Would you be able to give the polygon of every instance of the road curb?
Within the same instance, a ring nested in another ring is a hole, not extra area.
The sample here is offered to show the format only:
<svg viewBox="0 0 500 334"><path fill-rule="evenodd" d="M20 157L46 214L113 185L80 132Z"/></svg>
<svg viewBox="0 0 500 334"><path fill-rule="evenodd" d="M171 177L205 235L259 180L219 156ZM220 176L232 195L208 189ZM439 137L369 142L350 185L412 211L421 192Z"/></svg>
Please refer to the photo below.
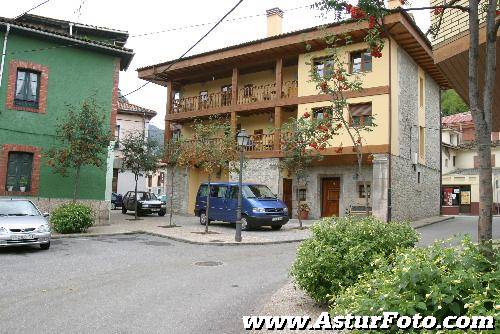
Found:
<svg viewBox="0 0 500 334"><path fill-rule="evenodd" d="M450 220L456 218L453 216L440 216L440 218L434 220L411 224L414 229L418 229L423 227L431 225L445 221Z"/></svg>
<svg viewBox="0 0 500 334"><path fill-rule="evenodd" d="M281 244L292 243L298 243L303 241L308 238L285 240L272 241L252 242L244 242L240 243L234 242L206 242L190 240L171 236L164 235L159 233L139 230L137 231L120 232L112 233L104 233L100 234L96 233L88 234L76 234L60 235L52 236L52 239L56 240L61 239L84 238L109 237L122 235L126 235L143 234L163 238L179 242L196 245L226 246L233 246L250 245L248 246L263 245Z"/></svg>

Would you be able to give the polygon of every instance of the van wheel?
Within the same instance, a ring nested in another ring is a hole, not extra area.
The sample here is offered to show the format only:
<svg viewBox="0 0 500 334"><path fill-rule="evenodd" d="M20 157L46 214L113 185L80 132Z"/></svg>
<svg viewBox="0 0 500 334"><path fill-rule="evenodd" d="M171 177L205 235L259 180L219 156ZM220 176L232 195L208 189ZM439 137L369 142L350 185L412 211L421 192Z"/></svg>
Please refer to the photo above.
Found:
<svg viewBox="0 0 500 334"><path fill-rule="evenodd" d="M122 214L126 214L127 212L127 208L126 210L125 206L122 206Z"/></svg>
<svg viewBox="0 0 500 334"><path fill-rule="evenodd" d="M199 215L200 220L200 224L202 225L206 225L208 221L208 224L210 224L210 221L207 216L205 212L203 211L201 212L200 213L200 217Z"/></svg>
<svg viewBox="0 0 500 334"><path fill-rule="evenodd" d="M165 216L166 212L167 211L162 210L158 212L158 216L162 217Z"/></svg>
<svg viewBox="0 0 500 334"><path fill-rule="evenodd" d="M250 226L249 225L246 217L242 217L241 220L241 227L243 231L247 231L250 230Z"/></svg>

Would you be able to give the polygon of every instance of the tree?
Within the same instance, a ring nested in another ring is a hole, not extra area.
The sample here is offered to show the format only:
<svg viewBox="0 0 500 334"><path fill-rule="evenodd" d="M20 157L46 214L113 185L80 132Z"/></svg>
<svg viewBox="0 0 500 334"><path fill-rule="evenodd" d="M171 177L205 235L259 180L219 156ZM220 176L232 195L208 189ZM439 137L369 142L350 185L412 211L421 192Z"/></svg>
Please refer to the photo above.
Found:
<svg viewBox="0 0 500 334"><path fill-rule="evenodd" d="M457 0L444 1L442 5L417 7L413 7L411 0L399 0L402 6L401 11L430 10L440 18L432 25L427 33L435 36L440 31L442 19L444 12L452 10L459 10L469 13L469 33L470 37L468 79L470 109L474 124L478 143L478 154L480 169L479 181L480 185L480 213L478 223L478 238L480 243L485 243L486 248L491 250L492 228L492 203L493 199L491 157L492 107L496 77L496 51L497 33L500 27L500 21L495 17L500 15L500 5L498 0L484 0L480 6L480 0L470 0L467 5L463 5ZM356 6L342 0L321 0L316 3L316 7L327 12L333 12L337 18L348 17L356 21L366 21L370 23L365 39L373 56L381 57L384 43L383 37L389 35L383 23L385 16L392 12L386 8L383 0L358 0ZM479 50L480 46L479 35L480 17L482 13L486 14L486 56L484 64L484 90L481 98L479 87Z"/></svg>
<svg viewBox="0 0 500 334"><path fill-rule="evenodd" d="M441 97L442 111L443 116L453 115L459 113L464 113L469 111L469 107L465 104L460 96L452 88L443 92Z"/></svg>
<svg viewBox="0 0 500 334"><path fill-rule="evenodd" d="M238 152L236 138L234 131L232 131L230 122L224 118L214 116L205 121L197 119L192 126L193 136L191 140L187 141L186 149L182 150L180 157L180 165L191 167L198 168L208 175L208 188L206 208L206 216L205 233L208 233L211 184L211 180L214 175L218 173L230 172L235 168L238 157Z"/></svg>
<svg viewBox="0 0 500 334"><path fill-rule="evenodd" d="M47 155L47 163L53 168L55 172L67 178L69 172L75 170L74 184L73 203L79 197L81 169L86 166L93 166L99 168L105 164L110 143L111 137L110 129L104 113L101 107L96 103L95 99L92 97L83 101L82 105L78 107L68 105L68 111L66 117L58 123L57 130L57 138L59 145L48 150Z"/></svg>
<svg viewBox="0 0 500 334"><path fill-rule="evenodd" d="M338 126L334 125L335 121L325 113L326 117L322 118L312 117L308 112L304 116L296 119L292 118L283 125L276 133L282 133L281 148L284 157L280 161L280 168L294 174L299 185L307 185L308 169L314 162L322 159L323 157L320 152L325 150L333 136L337 134ZM297 214L299 221L299 227L303 228L300 212L300 205L297 205ZM298 198L298 186L296 197Z"/></svg>
<svg viewBox="0 0 500 334"><path fill-rule="evenodd" d="M136 221L138 218L138 210L137 196L138 180L140 176L145 176L158 170L161 165L161 158L163 154L156 141L147 138L143 131L130 132L124 139L120 141L122 148L121 147L122 157L122 164L121 171L131 171L134 175L135 185L134 194L135 201L134 215Z"/></svg>
<svg viewBox="0 0 500 334"><path fill-rule="evenodd" d="M163 158L163 162L167 165L170 175L170 187L169 206L170 210L169 215L169 227L175 227L172 222L173 208L174 185L175 173L175 169L181 166L181 156L184 149L188 149L182 139L175 139L167 142L165 148L165 154Z"/></svg>

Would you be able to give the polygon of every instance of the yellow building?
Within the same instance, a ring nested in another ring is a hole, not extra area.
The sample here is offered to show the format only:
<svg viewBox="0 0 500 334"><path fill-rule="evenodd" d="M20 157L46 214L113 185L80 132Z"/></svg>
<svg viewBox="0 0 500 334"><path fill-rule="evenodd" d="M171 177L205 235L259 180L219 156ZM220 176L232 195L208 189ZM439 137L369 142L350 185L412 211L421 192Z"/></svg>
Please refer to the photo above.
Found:
<svg viewBox="0 0 500 334"><path fill-rule="evenodd" d="M245 154L248 161L244 173L244 181L266 184L293 209L301 201L306 201L311 207L310 217L341 216L354 207L365 205L365 192L360 181L363 177L368 180L370 203L373 214L382 219L414 219L439 214L440 145L439 124L440 88L447 87L447 81L435 65L430 44L410 16L403 12L396 12L383 19L388 31L381 58L373 58L366 52L367 46L363 41L369 23L340 22L321 28L315 27L289 33L280 32L284 13L276 8L268 11L268 37L262 39L188 57L174 63L166 62L138 69L139 78L167 87L168 100L165 124L167 140L180 135L187 138L192 135L190 125L194 119L203 118L216 114L230 117L234 129L244 128L251 133L252 148ZM361 178L356 172L356 159L346 132L335 138L333 145L324 152L325 159L310 168L307 183L298 185L294 177L279 169L280 138L271 133L271 128L278 128L291 117L297 118L308 112L314 115L324 106L331 105L331 96L320 94L310 77L312 63L326 54L324 36L349 32L354 42L341 48L340 52L350 67L363 73L363 91L348 91L348 103L353 106L364 104L362 116L373 117L377 126L370 132L363 135L365 159ZM175 182L178 190L176 205L178 211L192 214L199 184L207 179L197 168L179 172ZM364 63L360 68L356 66L364 55ZM341 142L343 149L339 154L336 149ZM220 175L223 180L231 177Z"/></svg>

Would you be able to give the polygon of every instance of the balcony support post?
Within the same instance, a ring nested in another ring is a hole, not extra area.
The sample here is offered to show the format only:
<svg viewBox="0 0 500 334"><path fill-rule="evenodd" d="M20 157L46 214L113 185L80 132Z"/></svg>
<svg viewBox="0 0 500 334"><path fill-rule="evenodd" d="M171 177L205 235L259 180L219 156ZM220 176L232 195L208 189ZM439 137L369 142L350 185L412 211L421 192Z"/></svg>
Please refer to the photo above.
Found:
<svg viewBox="0 0 500 334"><path fill-rule="evenodd" d="M275 107L274 114L274 126L276 130L275 129L274 140L274 150L278 152L281 148L281 131L278 130L282 127L283 115L283 111L282 107Z"/></svg>
<svg viewBox="0 0 500 334"><path fill-rule="evenodd" d="M168 81L167 84L167 102L166 106L165 127L165 134L164 138L165 144L172 138L171 121L167 120L168 115L173 113L173 103L174 91L173 93L174 88L173 83L172 81Z"/></svg>
<svg viewBox="0 0 500 334"><path fill-rule="evenodd" d="M238 96L238 89L239 73L239 69L235 67L236 68L233 68L232 76L232 80L231 105L234 106L237 104Z"/></svg>
<svg viewBox="0 0 500 334"><path fill-rule="evenodd" d="M283 59L279 57L276 61L275 76L276 99L281 99L282 95L283 75L282 77L283 67Z"/></svg>
<svg viewBox="0 0 500 334"><path fill-rule="evenodd" d="M231 114L231 130L236 136L237 132L237 116L235 111L232 111Z"/></svg>

